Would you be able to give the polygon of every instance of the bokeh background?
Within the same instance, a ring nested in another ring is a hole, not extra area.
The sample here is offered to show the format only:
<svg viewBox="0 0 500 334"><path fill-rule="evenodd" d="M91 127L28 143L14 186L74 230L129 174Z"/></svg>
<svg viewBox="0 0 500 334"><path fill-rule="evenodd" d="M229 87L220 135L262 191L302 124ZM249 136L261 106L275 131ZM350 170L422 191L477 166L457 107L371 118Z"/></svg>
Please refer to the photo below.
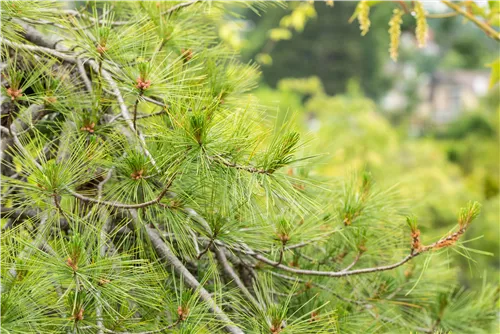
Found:
<svg viewBox="0 0 500 334"><path fill-rule="evenodd" d="M426 46L419 48L415 39L415 19L410 15L404 15L397 63L390 58L388 25L393 9L398 6L397 1L384 2L372 7L370 13L371 24L369 33L361 37L358 22L348 22L356 7L356 2L337 1L333 2L290 2L279 5L266 5L263 11L235 6L234 11L220 26L218 34L242 54L245 61L254 61L260 64L262 73L261 84L256 91L259 101L277 123L293 122L308 140L301 154L308 156L319 154L307 168L307 172L335 179L365 170L371 171L379 185L394 187L405 213L416 215L423 227L423 235L438 238L454 226L459 208L472 199L482 203L482 214L467 234L466 248L448 253L461 265L461 281L466 286L479 286L483 280L497 281L499 276L499 116L499 86L491 83L491 65L499 56L499 44L462 17L448 15L449 10L438 2L424 2L429 28ZM474 3L479 9L489 3L479 1Z"/></svg>

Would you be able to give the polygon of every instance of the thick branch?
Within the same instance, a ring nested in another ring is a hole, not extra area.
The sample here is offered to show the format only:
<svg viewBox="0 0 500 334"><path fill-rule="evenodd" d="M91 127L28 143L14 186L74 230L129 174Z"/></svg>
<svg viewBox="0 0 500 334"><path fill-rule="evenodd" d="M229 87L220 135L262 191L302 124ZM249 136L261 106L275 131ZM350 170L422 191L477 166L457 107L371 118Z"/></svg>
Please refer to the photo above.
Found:
<svg viewBox="0 0 500 334"><path fill-rule="evenodd" d="M146 225L145 227L149 238L156 251L161 258L167 260L182 277L187 285L198 291L201 299L206 302L215 316L225 324L225 328L228 333L237 334L243 334L242 330L232 324L232 321L227 316L219 307L211 297L208 291L204 288L201 285L174 254L165 242L161 238L155 229L151 228Z"/></svg>
<svg viewBox="0 0 500 334"><path fill-rule="evenodd" d="M72 56L64 54L58 51L43 46L33 45L29 45L12 42L0 36L0 42L12 48L17 49L28 51L37 52L42 52L53 56L68 62L72 63L76 63L76 58Z"/></svg>
<svg viewBox="0 0 500 334"><path fill-rule="evenodd" d="M224 252L224 248L215 246L214 249L217 259L221 265L225 273L232 278L234 283L240 288L243 293L254 305L257 309L261 309L262 307L248 290L239 277L233 269L229 263Z"/></svg>

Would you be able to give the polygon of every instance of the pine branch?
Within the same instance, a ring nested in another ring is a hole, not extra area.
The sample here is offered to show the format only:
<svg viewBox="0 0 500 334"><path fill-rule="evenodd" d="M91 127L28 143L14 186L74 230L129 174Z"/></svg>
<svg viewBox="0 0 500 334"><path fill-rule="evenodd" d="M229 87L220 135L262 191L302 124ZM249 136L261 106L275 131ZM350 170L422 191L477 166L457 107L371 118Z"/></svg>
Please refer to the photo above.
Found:
<svg viewBox="0 0 500 334"><path fill-rule="evenodd" d="M400 261L390 265L368 268L354 270L340 271L337 272L327 271L307 270L289 267L284 265L268 259L260 254L254 253L249 255L262 262L280 269L293 273L303 275L317 276L336 277L343 277L371 273L385 271L393 269L398 267L406 263L423 252L418 252L416 253L410 254L405 257Z"/></svg>
<svg viewBox="0 0 500 334"><path fill-rule="evenodd" d="M0 37L1 42L14 48L37 52L44 52L71 63L77 63L77 56L69 56L53 49L58 46L58 42L51 42L50 39L31 27L25 25L25 38L38 45L38 46L25 45L12 42ZM111 88L111 92L116 98L122 115L128 125L135 134L135 128L122 95L117 84L112 77L111 74L104 69L93 59L88 59L84 62L89 65L94 71L102 76ZM148 157L159 173L159 171L155 161L151 154L148 150L143 135L137 132L140 144L144 152ZM60 50L64 51L68 51L68 49L60 46Z"/></svg>
<svg viewBox="0 0 500 334"><path fill-rule="evenodd" d="M43 46L35 45L29 45L17 43L10 41L6 38L0 37L0 42L14 49L29 51L40 53L45 53L70 63L76 63L76 58L72 56L63 53Z"/></svg>
<svg viewBox="0 0 500 334"><path fill-rule="evenodd" d="M208 156L209 159L217 162L229 167L237 169L246 171L250 173L265 174L269 175L273 173L272 172L264 169L260 169L253 166L245 166L230 162L219 156L211 157L213 156Z"/></svg>
<svg viewBox="0 0 500 334"><path fill-rule="evenodd" d="M93 60L88 60L89 65L93 68L96 73L101 74L104 79L108 84L111 88L112 93L116 98L118 102L122 116L127 124L131 129L133 133L136 133L139 139L142 149L147 156L150 160L152 164L157 170L157 172L160 172L158 168L155 160L149 151L148 151L144 137L140 132L136 130L130 114L120 91L117 84L112 77L111 74L104 69L100 68L99 64Z"/></svg>
<svg viewBox="0 0 500 334"><path fill-rule="evenodd" d="M156 230L147 226L145 226L149 239L161 259L166 259L182 277L187 285L196 290L199 291L200 298L206 302L215 316L225 324L224 327L228 333L237 334L243 334L242 330L232 324L232 321L227 316L219 307L211 297L207 290L206 291L191 273L190 273L182 263L174 254L167 245L160 237Z"/></svg>
<svg viewBox="0 0 500 334"><path fill-rule="evenodd" d="M103 201L98 199L90 198L75 192L69 189L66 189L72 196L85 202L122 209L135 209L144 208L153 205L158 204L162 198L166 195L169 189L175 178L175 175L170 178L170 179L164 186L162 191L158 195L155 199L141 203L135 204L126 204L118 202Z"/></svg>
<svg viewBox="0 0 500 334"><path fill-rule="evenodd" d="M243 283L240 278L233 269L229 263L225 254L223 247L217 247L217 246L213 248L216 255L217 259L221 265L225 273L230 276L234 283L238 286L245 296L258 310L263 308L249 291Z"/></svg>

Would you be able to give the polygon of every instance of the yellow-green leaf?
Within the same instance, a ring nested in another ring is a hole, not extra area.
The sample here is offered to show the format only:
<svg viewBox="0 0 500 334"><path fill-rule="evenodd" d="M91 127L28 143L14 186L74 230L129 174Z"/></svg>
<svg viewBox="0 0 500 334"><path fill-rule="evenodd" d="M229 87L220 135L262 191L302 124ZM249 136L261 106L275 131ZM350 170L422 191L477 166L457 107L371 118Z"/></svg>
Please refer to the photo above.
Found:
<svg viewBox="0 0 500 334"><path fill-rule="evenodd" d="M347 22L352 23L357 16L358 16L359 12L361 9L359 5L359 3L352 15ZM366 4L370 7L375 5L383 1L365 1Z"/></svg>
<svg viewBox="0 0 500 334"><path fill-rule="evenodd" d="M500 12L491 12L488 19L488 22L490 25L500 27Z"/></svg>
<svg viewBox="0 0 500 334"><path fill-rule="evenodd" d="M490 82L489 87L490 89L494 87L500 80L500 58L498 58L498 59L491 63L487 65L487 66L491 68Z"/></svg>
<svg viewBox="0 0 500 334"><path fill-rule="evenodd" d="M489 4L490 11L500 11L500 2L497 0L493 1L488 1L488 6Z"/></svg>
<svg viewBox="0 0 500 334"><path fill-rule="evenodd" d="M271 65L272 63L272 58L269 54L265 53L258 53L255 58L257 62L263 65Z"/></svg>
<svg viewBox="0 0 500 334"><path fill-rule="evenodd" d="M289 40L292 36L292 34L290 30L282 28L280 28L270 29L269 34L270 38L275 41L284 40Z"/></svg>

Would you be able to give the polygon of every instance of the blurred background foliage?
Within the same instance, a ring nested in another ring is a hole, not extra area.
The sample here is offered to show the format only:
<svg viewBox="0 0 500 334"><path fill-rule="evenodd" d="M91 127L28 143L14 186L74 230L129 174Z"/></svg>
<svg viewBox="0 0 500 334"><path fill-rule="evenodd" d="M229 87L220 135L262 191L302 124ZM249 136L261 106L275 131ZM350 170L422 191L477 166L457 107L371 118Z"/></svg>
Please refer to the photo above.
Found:
<svg viewBox="0 0 500 334"><path fill-rule="evenodd" d="M483 208L479 221L467 235L470 249L488 253L469 259L469 253L456 257L461 263L461 281L466 286L480 286L486 272L488 280L497 281L500 267L498 259L500 210L499 203L499 87L490 81L495 74L495 68L487 69L499 55L498 43L461 16L450 16L446 7L436 3L424 3L429 29L426 46L418 49L414 32L416 24L411 14L403 16L398 62L391 60L388 51L390 39L388 22L398 2L380 3L370 9L370 31L363 37L357 22L348 22L356 9L357 2L291 2L267 8L264 16L251 11L242 12L244 19L231 20L221 25L220 35L242 53L245 60L261 63L262 83L256 93L261 104L267 108L278 124L290 121L295 123L309 140L302 153L305 157L319 155L307 164L302 172L339 178L368 169L380 185L391 187L395 184L400 198L409 213L418 216L426 235L440 237L453 224L460 206L469 200L481 201ZM490 7L491 15L498 14L491 3L468 1L478 10Z"/></svg>

